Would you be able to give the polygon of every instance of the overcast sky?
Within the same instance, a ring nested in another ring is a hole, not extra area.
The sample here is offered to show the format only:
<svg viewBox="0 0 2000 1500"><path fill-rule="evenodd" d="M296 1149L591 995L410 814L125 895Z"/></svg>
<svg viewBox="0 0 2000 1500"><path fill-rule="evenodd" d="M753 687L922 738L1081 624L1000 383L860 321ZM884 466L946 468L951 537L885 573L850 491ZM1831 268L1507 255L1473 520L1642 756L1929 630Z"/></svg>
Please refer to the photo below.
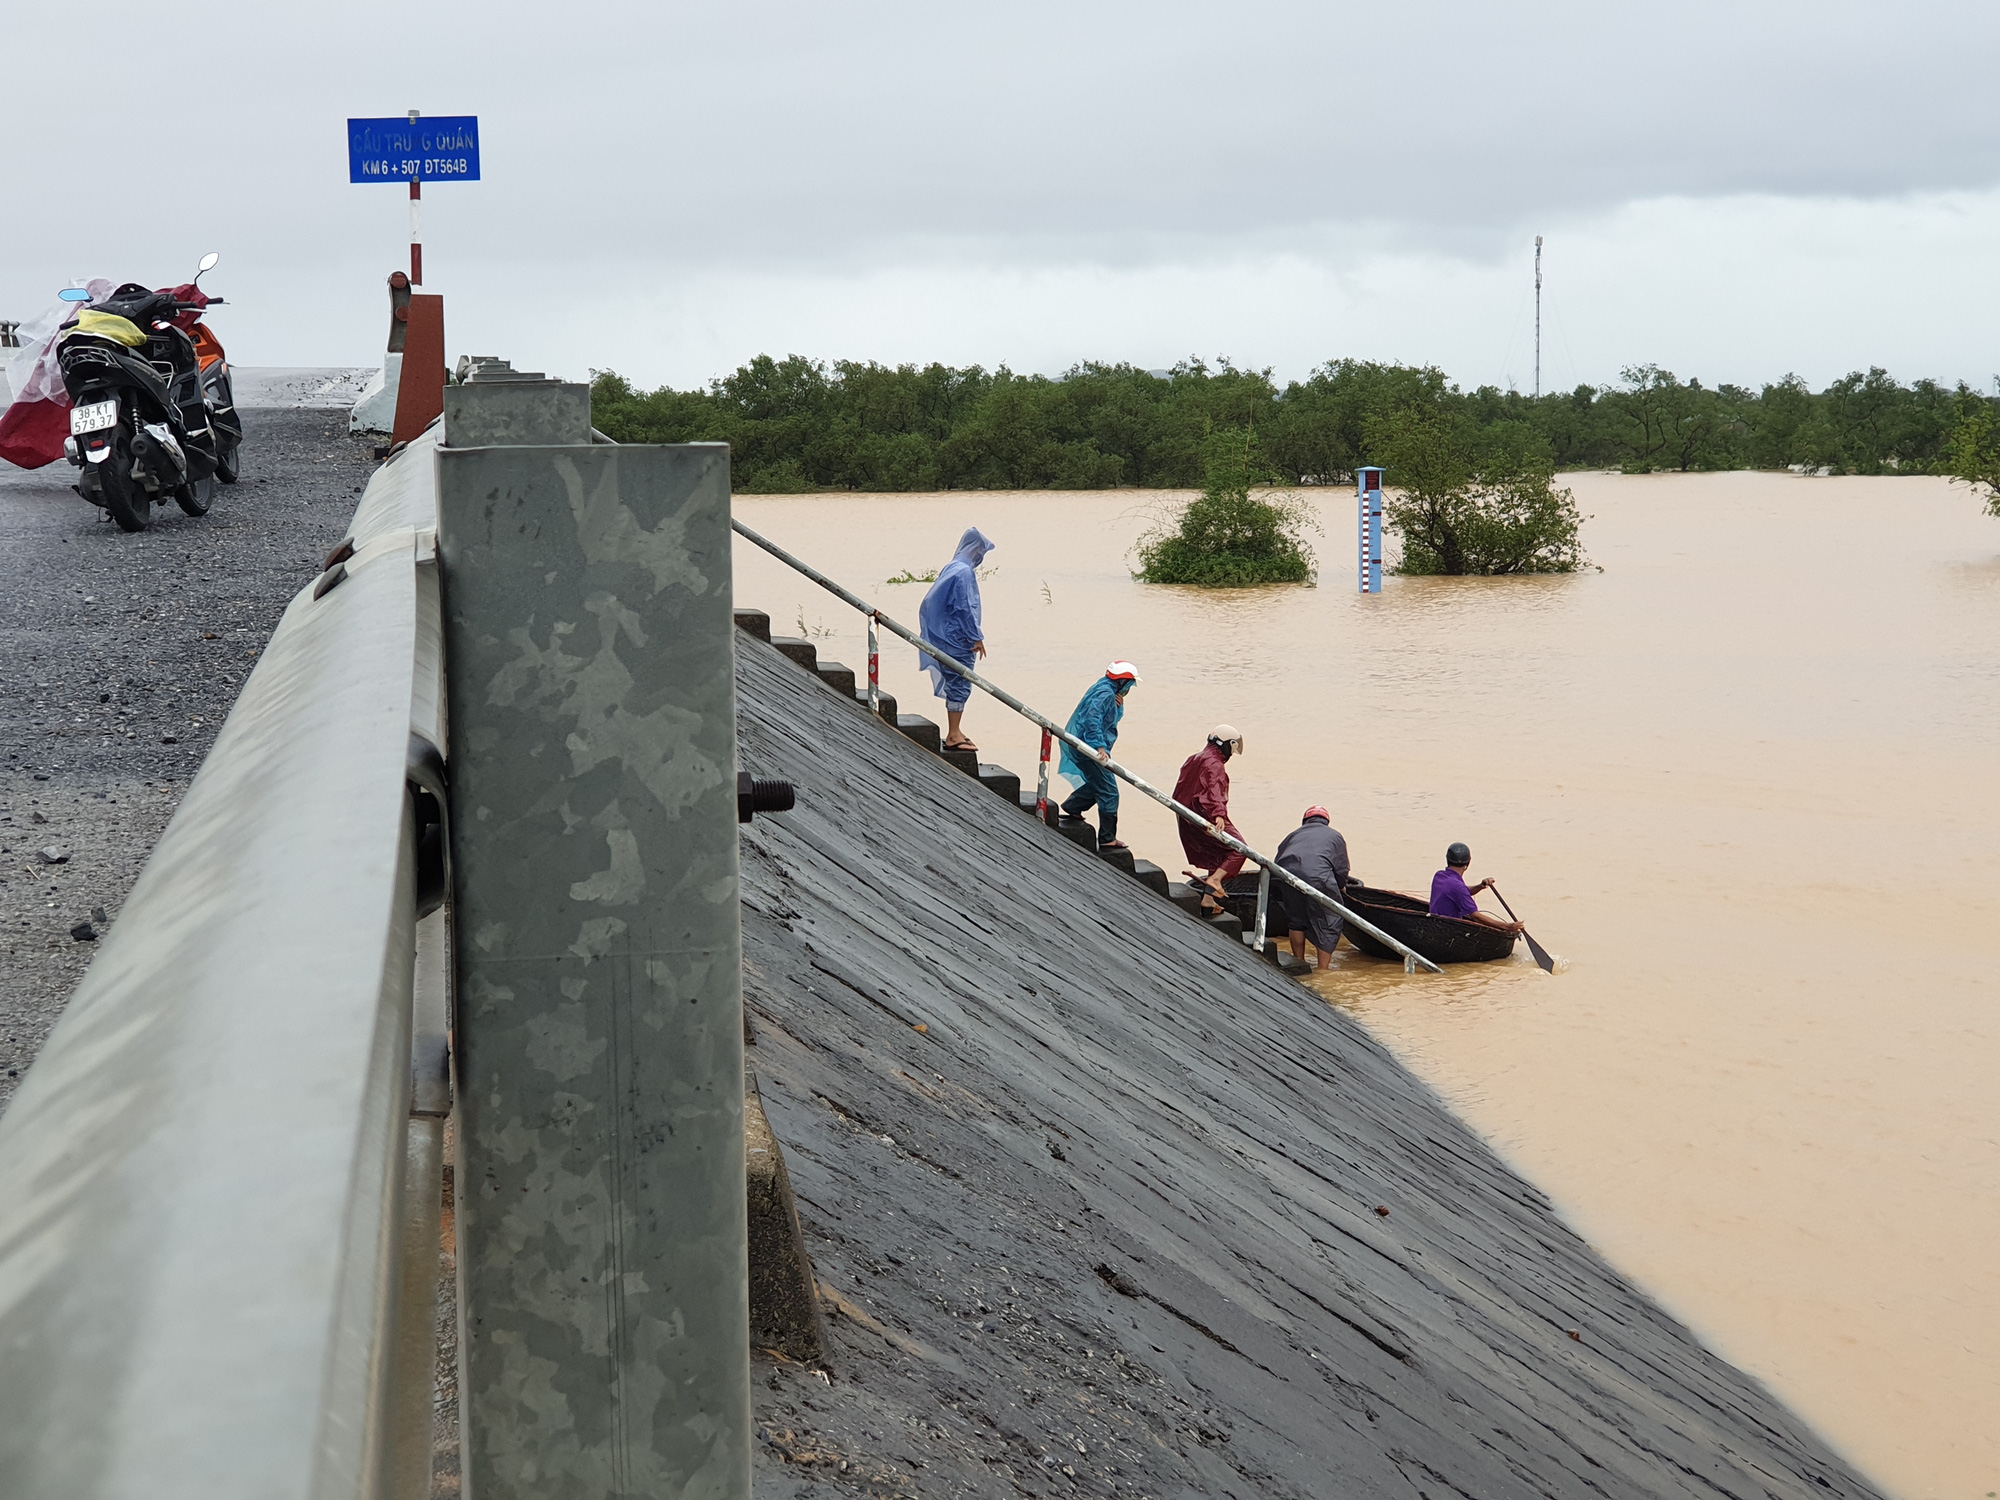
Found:
<svg viewBox="0 0 2000 1500"><path fill-rule="evenodd" d="M358 3L305 6L223 0L167 15L154 6L12 7L4 23L9 139L0 163L0 317L30 316L72 275L174 282L209 248L224 256L206 283L235 304L212 319L239 364L375 364L386 328L385 274L407 262L407 194L398 186L347 184L347 116L478 114L485 179L425 188L426 289L446 294L448 345L573 377L612 367L647 385L701 383L757 354L986 364L1053 373L1086 358L1155 367L1218 354L1292 378L1342 355L1438 364L1463 385L1533 383L1532 238L1545 235L1544 388L1616 381L1621 366L1649 361L1710 381L1825 380L1870 364L1990 387L2000 363L1992 248L2000 239L2000 114L1990 98L2000 7L1971 3L1615 3L1003 4ZM79 84L78 59L115 36L132 72Z"/></svg>

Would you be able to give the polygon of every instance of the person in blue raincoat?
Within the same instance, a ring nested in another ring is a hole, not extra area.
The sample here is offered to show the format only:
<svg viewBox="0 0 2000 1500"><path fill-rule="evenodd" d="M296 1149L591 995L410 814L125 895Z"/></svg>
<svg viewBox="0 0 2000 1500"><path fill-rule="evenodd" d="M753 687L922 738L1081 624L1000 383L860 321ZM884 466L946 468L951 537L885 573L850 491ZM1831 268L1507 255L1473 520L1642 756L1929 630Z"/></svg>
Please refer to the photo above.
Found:
<svg viewBox="0 0 2000 1500"><path fill-rule="evenodd" d="M982 560L996 546L976 528L966 529L950 562L942 569L921 603L918 623L922 638L964 665L986 655L977 569ZM977 751L979 747L963 733L962 716L972 690L967 677L940 666L936 659L920 652L919 663L930 672L937 696L946 700L948 722L944 748Z"/></svg>
<svg viewBox="0 0 2000 1500"><path fill-rule="evenodd" d="M1129 847L1117 838L1119 789L1116 777L1106 767L1124 710L1124 699L1140 676L1130 662L1114 661L1082 698L1066 725L1067 731L1097 751L1095 759L1079 757L1072 746L1064 743L1060 764L1061 773L1077 788L1061 807L1063 820L1075 822L1094 804L1099 812L1098 844L1100 849L1123 849Z"/></svg>

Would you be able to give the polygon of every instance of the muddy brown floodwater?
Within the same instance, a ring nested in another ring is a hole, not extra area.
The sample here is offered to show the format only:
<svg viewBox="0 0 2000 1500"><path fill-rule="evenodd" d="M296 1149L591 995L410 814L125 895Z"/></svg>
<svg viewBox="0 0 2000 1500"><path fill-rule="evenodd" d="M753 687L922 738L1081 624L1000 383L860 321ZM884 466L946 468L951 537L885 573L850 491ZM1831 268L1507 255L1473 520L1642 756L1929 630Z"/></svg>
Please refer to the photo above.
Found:
<svg viewBox="0 0 2000 1500"><path fill-rule="evenodd" d="M1353 592L1351 495L1322 493L1321 586L1218 593L1138 585L1128 574L1131 547L1172 497L1128 492L738 498L743 519L913 626L923 588L884 580L940 566L966 524L998 542L984 585L990 675L1059 720L1113 656L1141 667L1117 754L1162 784L1219 720L1245 731L1233 809L1251 844L1272 849L1309 802L1326 802L1370 883L1424 891L1447 843L1463 839L1564 969L1547 977L1525 959L1413 977L1345 950L1321 991L1356 1013L1541 1186L1606 1254L1900 1496L1974 1500L2000 1489L2000 1025L1995 1013L2000 835L2000 525L1941 479L1571 475L1596 572L1531 579L1392 580L1379 598ZM746 545L738 547L737 599L860 669L865 633L844 605ZM1032 776L1038 734L979 697L967 719L987 758ZM1123 827L1142 855L1183 868L1169 815L1126 795ZM909 710L943 718L910 648L884 653L884 684Z"/></svg>

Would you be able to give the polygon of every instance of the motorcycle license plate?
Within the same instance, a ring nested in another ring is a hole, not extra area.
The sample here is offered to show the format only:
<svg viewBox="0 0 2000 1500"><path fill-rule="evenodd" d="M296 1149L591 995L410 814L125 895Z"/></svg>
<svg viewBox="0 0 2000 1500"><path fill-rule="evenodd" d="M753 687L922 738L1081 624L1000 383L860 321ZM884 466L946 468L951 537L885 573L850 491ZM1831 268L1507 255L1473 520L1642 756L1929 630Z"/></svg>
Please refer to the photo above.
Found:
<svg viewBox="0 0 2000 1500"><path fill-rule="evenodd" d="M118 421L119 403L114 399L71 408L71 431L73 435L81 435L114 427Z"/></svg>

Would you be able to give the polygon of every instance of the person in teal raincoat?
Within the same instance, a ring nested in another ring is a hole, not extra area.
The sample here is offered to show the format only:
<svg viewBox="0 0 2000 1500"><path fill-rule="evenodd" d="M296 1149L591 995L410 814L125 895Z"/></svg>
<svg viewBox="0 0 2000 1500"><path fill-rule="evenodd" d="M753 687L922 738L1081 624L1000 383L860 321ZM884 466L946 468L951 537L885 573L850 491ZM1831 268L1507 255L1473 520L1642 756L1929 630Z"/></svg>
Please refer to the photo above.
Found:
<svg viewBox="0 0 2000 1500"><path fill-rule="evenodd" d="M1100 849L1123 849L1129 847L1117 838L1119 789L1116 776L1106 767L1124 710L1124 700L1132 686L1141 679L1130 662L1114 661L1084 695L1066 725L1067 731L1097 751L1095 759L1078 756L1073 746L1064 743L1060 764L1061 773L1077 788L1060 808L1065 821L1077 821L1094 805L1099 811L1098 841Z"/></svg>

